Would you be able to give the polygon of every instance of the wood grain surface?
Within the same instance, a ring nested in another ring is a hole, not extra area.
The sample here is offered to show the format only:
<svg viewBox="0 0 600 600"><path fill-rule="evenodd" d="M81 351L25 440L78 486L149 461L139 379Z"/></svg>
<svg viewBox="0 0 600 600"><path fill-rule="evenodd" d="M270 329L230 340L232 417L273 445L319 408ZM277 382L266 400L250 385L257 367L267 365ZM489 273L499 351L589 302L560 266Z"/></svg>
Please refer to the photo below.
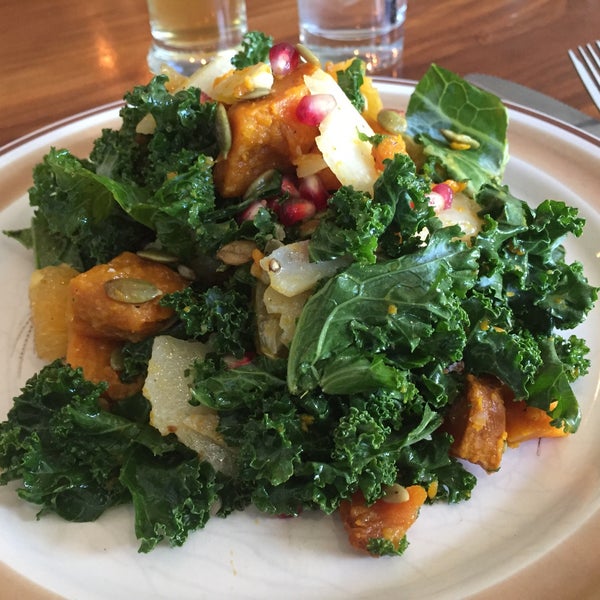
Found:
<svg viewBox="0 0 600 600"><path fill-rule="evenodd" d="M103 0L97 3L78 0L0 0L0 60L3 76L0 92L0 146L10 142L41 127L80 112L118 99L134 85L146 83L150 77L146 62L150 34L145 0ZM566 49L600 37L600 0L409 0L405 30L405 46L402 64L391 75L418 80L432 61L462 75L476 71L511 79L553 96L593 116L600 116L576 75ZM295 41L297 37L297 9L295 0L247 0L249 27L267 32L279 40Z"/></svg>

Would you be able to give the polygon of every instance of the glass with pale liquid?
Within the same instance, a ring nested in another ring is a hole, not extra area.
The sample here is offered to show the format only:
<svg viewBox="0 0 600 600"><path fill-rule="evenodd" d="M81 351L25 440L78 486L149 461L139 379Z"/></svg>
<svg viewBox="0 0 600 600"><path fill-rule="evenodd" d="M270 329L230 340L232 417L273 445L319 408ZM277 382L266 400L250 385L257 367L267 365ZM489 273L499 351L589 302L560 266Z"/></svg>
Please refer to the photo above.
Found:
<svg viewBox="0 0 600 600"><path fill-rule="evenodd" d="M300 26L300 41L312 51L323 61L338 62L353 56L361 57L366 63L368 73L377 73L395 66L401 61L404 38L404 26L407 4L407 0L298 0L298 7Z"/></svg>
<svg viewBox="0 0 600 600"><path fill-rule="evenodd" d="M217 54L230 51L232 54L240 44L244 35L247 31L247 24L245 0L147 0L152 38L153 42L148 55L148 64L151 71L160 74L163 64L187 76L212 59Z"/></svg>

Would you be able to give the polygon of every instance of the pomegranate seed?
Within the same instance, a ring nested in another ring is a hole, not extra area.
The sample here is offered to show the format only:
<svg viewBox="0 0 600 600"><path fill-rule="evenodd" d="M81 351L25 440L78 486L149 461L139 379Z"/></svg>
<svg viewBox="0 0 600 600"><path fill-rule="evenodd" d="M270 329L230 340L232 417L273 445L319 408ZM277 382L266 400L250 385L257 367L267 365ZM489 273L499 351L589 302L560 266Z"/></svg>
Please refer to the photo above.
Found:
<svg viewBox="0 0 600 600"><path fill-rule="evenodd" d="M228 369L235 369L240 367L251 363L253 359L252 353L246 352L244 356L238 359L234 357L229 355L224 357L224 361Z"/></svg>
<svg viewBox="0 0 600 600"><path fill-rule="evenodd" d="M267 204L266 200L256 200L244 209L238 216L237 221L241 222L253 220L261 207L265 207Z"/></svg>
<svg viewBox="0 0 600 600"><path fill-rule="evenodd" d="M296 116L300 122L307 125L316 126L320 124L324 119L337 105L337 103L333 95L329 94L314 94L305 96L299 102L296 109Z"/></svg>
<svg viewBox="0 0 600 600"><path fill-rule="evenodd" d="M309 200L302 198L292 198L282 203L279 207L278 214L280 222L285 226L291 226L314 216L316 212L315 204Z"/></svg>
<svg viewBox="0 0 600 600"><path fill-rule="evenodd" d="M451 208L454 197L454 193L452 189L447 183L441 183L433 186L432 191L442 196L443 200L443 209L447 209Z"/></svg>
<svg viewBox="0 0 600 600"><path fill-rule="evenodd" d="M301 179L298 190L301 197L305 198L313 202L318 212L325 210L327 207L327 202L330 195L322 181L318 175L311 175Z"/></svg>
<svg viewBox="0 0 600 600"><path fill-rule="evenodd" d="M299 189L298 191L297 181L288 175L283 175L281 183L281 192L289 197L298 197L300 194Z"/></svg>
<svg viewBox="0 0 600 600"><path fill-rule="evenodd" d="M293 45L283 42L272 46L269 52L269 58L272 72L275 77L282 77L288 74L297 67L300 59L300 55L297 49Z"/></svg>
<svg viewBox="0 0 600 600"><path fill-rule="evenodd" d="M427 195L428 201L429 206L433 207L435 213L438 213L444 209L445 200L443 196L436 192L432 191Z"/></svg>

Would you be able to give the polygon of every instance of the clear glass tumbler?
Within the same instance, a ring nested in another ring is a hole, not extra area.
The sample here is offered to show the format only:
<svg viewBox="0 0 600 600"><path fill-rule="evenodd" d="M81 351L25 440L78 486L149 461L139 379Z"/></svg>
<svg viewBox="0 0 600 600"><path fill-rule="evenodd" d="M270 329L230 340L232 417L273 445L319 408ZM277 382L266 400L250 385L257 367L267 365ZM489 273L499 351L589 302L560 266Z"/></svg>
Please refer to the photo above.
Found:
<svg viewBox="0 0 600 600"><path fill-rule="evenodd" d="M401 60L404 40L404 26L407 5L406 0L298 0L298 7L300 26L300 41L316 54L323 61L337 62L355 55L366 61L368 73L376 73L398 64Z"/></svg>
<svg viewBox="0 0 600 600"><path fill-rule="evenodd" d="M152 38L153 42L148 55L148 65L152 72L159 73L163 64L187 76L209 61L217 54L229 51L233 52L240 44L243 36L247 31L246 0L147 0Z"/></svg>

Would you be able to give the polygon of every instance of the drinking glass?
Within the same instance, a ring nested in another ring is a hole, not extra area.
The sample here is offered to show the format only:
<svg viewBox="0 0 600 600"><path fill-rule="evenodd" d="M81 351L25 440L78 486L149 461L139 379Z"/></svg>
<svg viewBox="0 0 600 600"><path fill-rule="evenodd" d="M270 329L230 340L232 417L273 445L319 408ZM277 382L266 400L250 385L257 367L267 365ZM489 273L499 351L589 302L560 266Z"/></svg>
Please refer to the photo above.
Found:
<svg viewBox="0 0 600 600"><path fill-rule="evenodd" d="M163 64L187 76L209 61L219 53L234 53L247 30L246 5L244 0L147 0L151 33L153 42L148 55L148 64L151 71L160 74Z"/></svg>
<svg viewBox="0 0 600 600"><path fill-rule="evenodd" d="M362 58L366 63L368 73L377 73L396 65L401 61L404 39L404 27L407 5L406 0L298 0L298 7L300 27L299 35L300 41L312 51L323 61L337 62L355 56Z"/></svg>

